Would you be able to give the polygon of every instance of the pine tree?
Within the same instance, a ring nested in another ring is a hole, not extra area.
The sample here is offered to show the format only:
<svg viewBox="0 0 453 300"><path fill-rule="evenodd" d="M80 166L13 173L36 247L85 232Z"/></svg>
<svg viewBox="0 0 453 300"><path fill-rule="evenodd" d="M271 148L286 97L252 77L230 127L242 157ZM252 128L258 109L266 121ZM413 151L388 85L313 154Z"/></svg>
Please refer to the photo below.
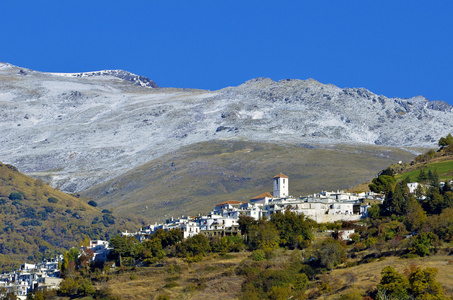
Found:
<svg viewBox="0 0 453 300"><path fill-rule="evenodd" d="M427 174L426 173L424 168L421 168L419 174L417 178L417 182L421 183L426 181L428 178Z"/></svg>

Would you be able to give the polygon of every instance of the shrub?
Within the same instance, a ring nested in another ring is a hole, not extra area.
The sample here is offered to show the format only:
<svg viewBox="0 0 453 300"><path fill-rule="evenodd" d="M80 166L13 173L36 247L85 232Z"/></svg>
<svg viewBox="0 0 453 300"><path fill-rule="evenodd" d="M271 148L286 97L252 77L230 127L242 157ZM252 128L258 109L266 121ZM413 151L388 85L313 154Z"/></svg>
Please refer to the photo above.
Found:
<svg viewBox="0 0 453 300"><path fill-rule="evenodd" d="M104 225L106 225L107 228L108 224L112 225L115 224L114 217L112 215L108 214L104 214L103 217L103 221ZM107 222L107 225L106 224Z"/></svg>
<svg viewBox="0 0 453 300"><path fill-rule="evenodd" d="M10 193L9 198L11 200L22 200L23 198L23 193L19 192L12 192L14 193Z"/></svg>
<svg viewBox="0 0 453 300"><path fill-rule="evenodd" d="M54 208L50 206L45 206L44 208L46 213L52 213L54 210Z"/></svg>
<svg viewBox="0 0 453 300"><path fill-rule="evenodd" d="M362 300L363 298L360 292L359 291L354 289L346 293L341 295L339 299L340 300Z"/></svg>
<svg viewBox="0 0 453 300"><path fill-rule="evenodd" d="M95 207L99 206L98 205L95 201L92 200L88 202L89 205Z"/></svg>
<svg viewBox="0 0 453 300"><path fill-rule="evenodd" d="M175 287L179 285L177 282L170 282L166 284L165 283L164 288L171 288Z"/></svg>
<svg viewBox="0 0 453 300"><path fill-rule="evenodd" d="M58 203L59 200L56 198L54 197L50 197L47 199L49 203Z"/></svg>
<svg viewBox="0 0 453 300"><path fill-rule="evenodd" d="M22 222L21 225L25 227L30 226L39 226L42 224L39 221L35 220L29 220L31 221L26 220Z"/></svg>
<svg viewBox="0 0 453 300"><path fill-rule="evenodd" d="M261 261L265 259L266 258L266 254L265 254L264 250L258 249L259 250L255 250L252 254L252 259L255 261Z"/></svg>
<svg viewBox="0 0 453 300"><path fill-rule="evenodd" d="M169 300L171 299L170 295L166 294L161 294L157 296L157 300Z"/></svg>

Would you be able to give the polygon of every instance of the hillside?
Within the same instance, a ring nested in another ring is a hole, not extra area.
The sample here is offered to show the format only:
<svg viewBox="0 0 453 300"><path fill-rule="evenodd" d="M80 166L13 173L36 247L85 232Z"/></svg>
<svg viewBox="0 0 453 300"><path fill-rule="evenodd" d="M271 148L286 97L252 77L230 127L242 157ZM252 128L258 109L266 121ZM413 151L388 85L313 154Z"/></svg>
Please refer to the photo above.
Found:
<svg viewBox="0 0 453 300"><path fill-rule="evenodd" d="M427 174L431 169L431 172L437 172L440 181L453 180L453 145L442 147L436 151L432 150L417 156L412 161L408 161L401 164L393 164L388 167L393 170L396 178L400 179L408 177L410 182L414 182L419 175L422 169Z"/></svg>
<svg viewBox="0 0 453 300"><path fill-rule="evenodd" d="M421 96L405 99L384 97L362 88L341 88L311 79L274 81L268 78L253 79L235 87L230 87L215 91L169 88L159 88L150 80L122 71L107 71L72 74L45 73L0 63L0 104L2 115L0 119L1 143L0 156L4 162L15 165L23 172L35 178L40 178L66 192L80 192L121 175L150 161L188 146L202 142L228 140L253 142L332 145L345 144L360 146L377 145L392 147L433 147L441 135L453 131L453 114L451 106L441 101L431 101Z"/></svg>
<svg viewBox="0 0 453 300"><path fill-rule="evenodd" d="M125 229L134 228L136 223L130 220L118 217L107 211L103 212L99 209L87 204L84 200L76 198L54 189L44 183L40 180L36 180L21 173L13 166L0 163L0 270L10 270L25 262L33 262L62 253L66 249L77 246L86 238L97 239L107 239Z"/></svg>
<svg viewBox="0 0 453 300"><path fill-rule="evenodd" d="M124 299L149 299L150 295L156 297L160 295L168 295L172 300L181 297L192 299L245 299L243 294L241 298L241 289L246 280L245 276L237 275L238 271L248 265L250 269L259 265L259 263L251 264L251 253L235 253L224 256L213 255L198 263L187 264L180 259L173 259L159 266L146 268L141 268L111 276L108 282L98 284L98 288L108 287L113 295L117 295ZM339 299L339 296L356 290L363 296L368 292L376 289L381 277L380 273L383 268L389 265L394 266L401 274L407 268L416 265L422 268L431 267L438 268L439 272L438 280L449 296L453 295L452 284L453 263L448 255L438 255L425 258L402 259L392 256L347 268L343 267L334 270L328 275L336 284L331 292L316 296L316 291L320 289L321 280L312 280L307 291L308 299ZM260 264L271 270L280 270L290 265L292 257L302 254L297 250L291 251L279 251L270 261ZM348 276L351 272L357 276L354 283L348 282Z"/></svg>
<svg viewBox="0 0 453 300"><path fill-rule="evenodd" d="M413 153L396 148L377 146L364 146L342 145L330 146L311 144L282 144L230 141L217 141L200 143L185 147L178 151L162 156L106 183L82 193L85 198L96 200L101 208L113 209L116 213L125 215L130 213L145 217L150 221L160 221L167 216L191 215L208 212L214 205L227 200L247 201L253 197L264 192L272 192L272 177L281 172L290 177L290 193L294 196L305 195L323 190L335 190L352 186L370 180L383 168L398 161L408 161L414 158Z"/></svg>

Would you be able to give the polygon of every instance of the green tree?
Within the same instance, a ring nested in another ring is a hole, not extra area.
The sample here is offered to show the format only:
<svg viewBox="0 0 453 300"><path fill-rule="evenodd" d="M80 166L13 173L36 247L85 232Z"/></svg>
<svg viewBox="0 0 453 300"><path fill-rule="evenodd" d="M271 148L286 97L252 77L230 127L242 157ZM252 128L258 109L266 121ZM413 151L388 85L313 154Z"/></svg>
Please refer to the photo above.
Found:
<svg viewBox="0 0 453 300"><path fill-rule="evenodd" d="M427 202L429 210L430 213L435 214L440 214L443 209L448 207L444 197L440 192L438 188L430 188L430 189L427 196L428 200Z"/></svg>
<svg viewBox="0 0 453 300"><path fill-rule="evenodd" d="M378 287L379 290L385 290L388 296L390 296L396 299L409 299L409 294L406 288L409 284L408 279L403 275L399 273L391 266L386 266L388 267L383 268L381 272L382 277Z"/></svg>
<svg viewBox="0 0 453 300"><path fill-rule="evenodd" d="M68 258L69 262L76 262L79 255L79 249L77 248L71 248L68 253Z"/></svg>
<svg viewBox="0 0 453 300"><path fill-rule="evenodd" d="M288 210L284 214L280 213L272 215L270 222L274 224L279 233L280 246L286 247L295 248L303 246L308 246L310 242L313 238L313 234L311 228L311 222L307 220L303 214L297 214Z"/></svg>
<svg viewBox="0 0 453 300"><path fill-rule="evenodd" d="M370 190L377 193L381 193L381 192L387 195L389 192L393 191L394 188L396 184L396 180L394 177L387 175L381 175L376 178L373 179L371 184L369 186Z"/></svg>
<svg viewBox="0 0 453 300"><path fill-rule="evenodd" d="M155 237L161 240L162 246L164 248L175 245L183 240L183 234L181 230L177 229L173 229L166 231L162 229L158 229L153 235Z"/></svg>
<svg viewBox="0 0 453 300"><path fill-rule="evenodd" d="M425 233L427 232L420 232L413 241L412 250L414 252L418 255L423 257L430 254L430 251L431 247L435 247L439 240L437 235L431 232Z"/></svg>
<svg viewBox="0 0 453 300"><path fill-rule="evenodd" d="M63 274L67 269L69 264L69 255L67 251L66 250L63 254L63 261L61 265L61 270Z"/></svg>
<svg viewBox="0 0 453 300"><path fill-rule="evenodd" d="M247 235L249 230L251 226L259 224L258 223L258 221L257 221L253 218L251 216L241 215L239 218L238 222L240 230L242 235Z"/></svg>
<svg viewBox="0 0 453 300"><path fill-rule="evenodd" d="M427 219L426 213L418 201L412 198L411 198L408 203L406 213L406 219L405 217L406 227L411 231L418 230L426 223Z"/></svg>
<svg viewBox="0 0 453 300"><path fill-rule="evenodd" d="M73 278L71 277L67 277L60 283L59 292L64 295L72 295L76 294L79 286L78 282Z"/></svg>
<svg viewBox="0 0 453 300"><path fill-rule="evenodd" d="M320 264L330 270L337 265L345 261L346 259L346 253L339 241L332 239L327 239L321 243L316 252L317 259L319 260Z"/></svg>
<svg viewBox="0 0 453 300"><path fill-rule="evenodd" d="M440 189L439 175L438 174L437 170L431 171L433 170L429 169L428 174L428 179L432 187Z"/></svg>
<svg viewBox="0 0 453 300"><path fill-rule="evenodd" d="M406 200L404 196L405 188L401 183L400 183L396 185L395 190L393 193L389 193L388 197L386 197L384 206L385 206L388 212L393 213L397 215L403 215L406 211Z"/></svg>
<svg viewBox="0 0 453 300"><path fill-rule="evenodd" d="M416 299L445 300L447 299L444 294L441 286L436 280L438 272L438 268L427 268L425 269L417 268L409 277L410 288L409 288L411 295Z"/></svg>
<svg viewBox="0 0 453 300"><path fill-rule="evenodd" d="M192 237L190 237L178 244L177 245L177 251L180 256L193 257L197 256L201 257L208 253L211 249L209 241L203 234L199 234Z"/></svg>
<svg viewBox="0 0 453 300"><path fill-rule="evenodd" d="M419 174L417 178L417 182L422 183L428 180L428 177L425 171L425 168L421 168L419 172Z"/></svg>
<svg viewBox="0 0 453 300"><path fill-rule="evenodd" d="M78 291L78 293L84 296L94 295L96 291L93 286L90 280L88 279L83 279L79 286Z"/></svg>
<svg viewBox="0 0 453 300"><path fill-rule="evenodd" d="M134 255L134 251L135 245L139 242L134 238L136 237L130 237L130 238L117 235L117 236L112 237L110 241L110 245L113 249L111 250L111 254L117 257L119 265L122 266L122 258L127 257L133 257Z"/></svg>
<svg viewBox="0 0 453 300"><path fill-rule="evenodd" d="M268 221L264 221L257 225L252 225L249 229L249 246L253 249L273 250L278 248L279 242L279 233L274 224Z"/></svg>
<svg viewBox="0 0 453 300"><path fill-rule="evenodd" d="M378 219L380 217L381 213L381 204L372 204L370 208L368 208L367 212L369 217L373 219Z"/></svg>
<svg viewBox="0 0 453 300"><path fill-rule="evenodd" d="M162 247L162 243L160 239L156 237L150 239L143 242L142 245L143 246L139 254L140 258L147 263L154 263L165 257L165 253Z"/></svg>

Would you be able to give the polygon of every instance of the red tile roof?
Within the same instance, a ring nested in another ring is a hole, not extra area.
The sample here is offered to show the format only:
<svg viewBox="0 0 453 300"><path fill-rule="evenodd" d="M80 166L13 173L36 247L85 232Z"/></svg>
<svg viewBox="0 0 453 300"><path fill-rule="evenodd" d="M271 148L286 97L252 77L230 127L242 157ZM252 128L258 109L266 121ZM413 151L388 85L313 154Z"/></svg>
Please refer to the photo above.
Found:
<svg viewBox="0 0 453 300"><path fill-rule="evenodd" d="M289 177L281 173L279 173L279 174L273 177L274 178L289 178Z"/></svg>
<svg viewBox="0 0 453 300"><path fill-rule="evenodd" d="M270 192L266 192L264 193L263 193L255 197L251 198L251 200L266 198L265 197L271 198L273 197L272 194L268 193Z"/></svg>

